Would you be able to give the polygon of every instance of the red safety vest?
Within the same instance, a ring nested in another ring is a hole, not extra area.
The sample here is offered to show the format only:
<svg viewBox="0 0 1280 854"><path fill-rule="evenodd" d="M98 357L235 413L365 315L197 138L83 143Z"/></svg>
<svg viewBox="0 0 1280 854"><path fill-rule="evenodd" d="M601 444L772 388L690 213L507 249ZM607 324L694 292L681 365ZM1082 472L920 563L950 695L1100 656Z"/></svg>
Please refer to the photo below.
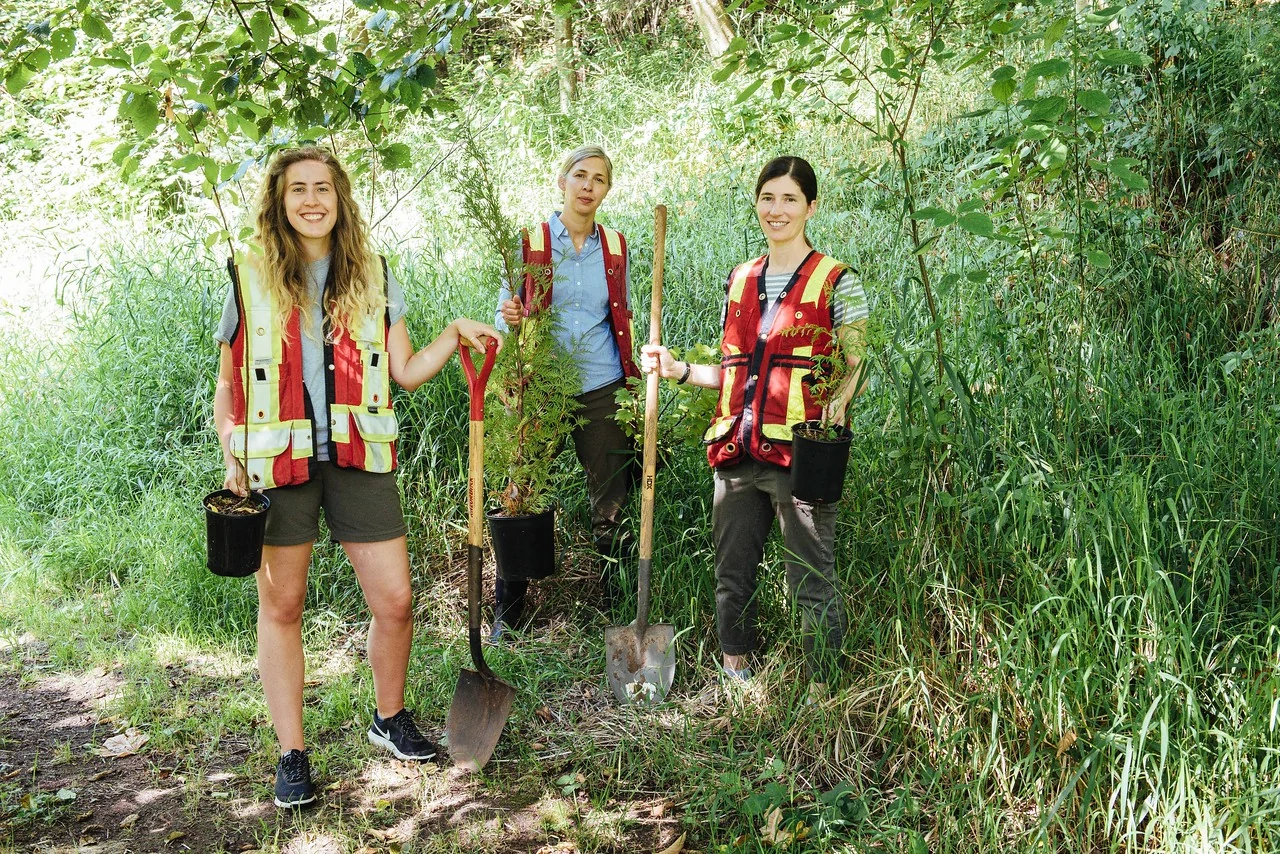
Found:
<svg viewBox="0 0 1280 854"><path fill-rule="evenodd" d="M328 409L322 416L308 412L308 397L302 380L301 313L295 306L283 331L276 326L276 304L261 279L256 263L243 259L230 265L240 323L230 345L233 369L233 416L236 426L231 435L232 454L244 464L253 490L304 483L310 476L309 463L314 456L313 417L328 417L330 428L330 457L337 465L373 472L390 472L396 464L397 419L391 407L388 355L386 351L387 315L366 318L324 345Z"/></svg>
<svg viewBox="0 0 1280 854"><path fill-rule="evenodd" d="M597 224L597 230L603 255L610 309L610 322L614 332L622 370L626 377L640 377L640 372L633 355L633 336L632 313L628 305L626 281L627 261L626 241L621 233ZM527 269L522 294L526 317L531 312L546 308L551 302L554 273L552 263L550 222L543 222L540 228L531 233L526 229L522 235L522 257Z"/></svg>
<svg viewBox="0 0 1280 854"><path fill-rule="evenodd" d="M815 326L830 330L833 322L828 296L846 267L834 259L812 250L771 304L765 301L760 281L765 273L767 255L736 267L728 281L721 367L723 385L712 421L704 437L712 468L740 463L745 454L766 463L789 468L791 461L791 425L820 417L820 407L812 398L807 381L817 355L831 355L830 335L782 334L787 328Z"/></svg>

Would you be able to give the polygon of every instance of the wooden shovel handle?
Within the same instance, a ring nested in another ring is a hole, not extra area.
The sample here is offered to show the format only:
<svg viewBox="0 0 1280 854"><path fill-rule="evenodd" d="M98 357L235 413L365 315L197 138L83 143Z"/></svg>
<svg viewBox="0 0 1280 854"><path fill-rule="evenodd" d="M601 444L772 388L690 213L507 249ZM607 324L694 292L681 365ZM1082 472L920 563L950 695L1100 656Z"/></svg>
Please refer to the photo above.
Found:
<svg viewBox="0 0 1280 854"><path fill-rule="evenodd" d="M650 601L650 584L653 537L659 378L657 372L647 374L644 416L643 463L641 498L641 525L639 549L637 631L642 634L647 627ZM659 204L655 210L653 277L649 344L661 345L661 322L662 288L664 274L667 209Z"/></svg>

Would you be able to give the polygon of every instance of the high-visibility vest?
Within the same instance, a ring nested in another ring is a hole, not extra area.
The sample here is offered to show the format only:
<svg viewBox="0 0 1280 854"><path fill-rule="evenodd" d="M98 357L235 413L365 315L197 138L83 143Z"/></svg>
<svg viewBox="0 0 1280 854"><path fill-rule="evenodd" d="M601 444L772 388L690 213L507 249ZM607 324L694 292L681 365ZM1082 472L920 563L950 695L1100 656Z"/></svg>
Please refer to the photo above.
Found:
<svg viewBox="0 0 1280 854"><path fill-rule="evenodd" d="M229 264L240 322L230 345L233 369L233 417L236 425L231 436L231 453L244 464L253 490L298 484L308 480L314 454L314 417L326 417L329 422L329 458L338 465L373 472L390 472L396 465L397 420L391 406L389 364L386 343L389 316L367 317L323 345L328 413L314 414L302 379L301 311L295 306L283 330L278 327L276 306L255 262L242 258ZM375 265L385 278L385 268Z"/></svg>
<svg viewBox="0 0 1280 854"><path fill-rule="evenodd" d="M722 386L711 424L704 435L710 466L719 467L741 462L746 454L760 461L784 467L791 465L791 425L821 417L821 407L813 400L807 380L814 365L814 356L831 356L831 335L806 333L782 334L789 329L812 326L831 331L833 323L829 295L846 267L834 259L812 250L777 297L769 303L761 286L766 267L767 255L737 266L728 280L721 366Z"/></svg>
<svg viewBox="0 0 1280 854"><path fill-rule="evenodd" d="M623 372L626 377L640 377L640 372L633 353L633 333L632 312L628 305L626 281L627 261L626 241L621 233L597 224L597 232L602 250L609 303L609 317ZM544 222L532 232L524 230L522 236L522 257L527 270L521 296L526 317L532 312L546 308L551 302L554 274L552 263L550 223Z"/></svg>

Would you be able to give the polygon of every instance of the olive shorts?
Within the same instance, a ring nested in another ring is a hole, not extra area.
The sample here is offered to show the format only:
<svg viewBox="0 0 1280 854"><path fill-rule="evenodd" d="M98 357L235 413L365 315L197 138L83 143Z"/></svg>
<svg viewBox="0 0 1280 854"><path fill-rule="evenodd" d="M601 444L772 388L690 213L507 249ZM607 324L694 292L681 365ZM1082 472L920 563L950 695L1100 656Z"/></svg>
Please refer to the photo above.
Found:
<svg viewBox="0 0 1280 854"><path fill-rule="evenodd" d="M313 464L311 478L303 484L269 489L264 493L271 501L266 520L265 545L288 546L314 542L319 537L319 513L322 506L333 541L339 542L362 543L382 542L407 534L397 482L393 473L372 473L357 469L340 467L329 460Z"/></svg>

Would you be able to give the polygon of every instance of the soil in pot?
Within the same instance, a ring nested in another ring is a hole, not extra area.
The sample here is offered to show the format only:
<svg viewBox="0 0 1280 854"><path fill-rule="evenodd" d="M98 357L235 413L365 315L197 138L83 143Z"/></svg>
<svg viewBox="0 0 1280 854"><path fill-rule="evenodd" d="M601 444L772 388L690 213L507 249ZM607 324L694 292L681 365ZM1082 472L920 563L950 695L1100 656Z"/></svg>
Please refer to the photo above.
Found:
<svg viewBox="0 0 1280 854"><path fill-rule="evenodd" d="M852 436L851 431L844 427L823 428L819 422L809 421L793 425L792 432L791 484L793 499L808 503L835 503L842 495Z"/></svg>
<svg viewBox="0 0 1280 854"><path fill-rule="evenodd" d="M252 493L245 499L225 489L208 494L204 500L206 523L207 567L216 575L227 577L242 577L253 574L260 567L267 510L271 500L259 493Z"/></svg>

